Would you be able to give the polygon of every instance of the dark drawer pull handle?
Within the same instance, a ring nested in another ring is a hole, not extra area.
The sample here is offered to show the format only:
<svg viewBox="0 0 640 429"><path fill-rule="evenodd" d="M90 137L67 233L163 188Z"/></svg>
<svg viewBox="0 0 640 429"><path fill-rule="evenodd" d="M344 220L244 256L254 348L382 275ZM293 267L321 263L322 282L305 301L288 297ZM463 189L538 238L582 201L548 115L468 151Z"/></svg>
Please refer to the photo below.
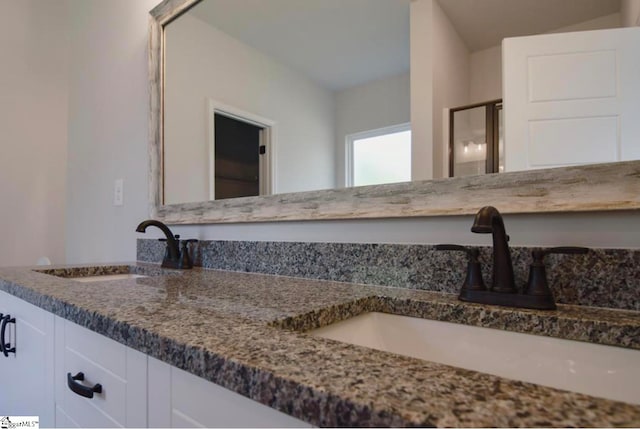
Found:
<svg viewBox="0 0 640 429"><path fill-rule="evenodd" d="M69 372L67 375L67 383L69 388L75 393L81 396L88 398L93 398L94 393L102 393L102 388L101 384L96 384L92 387L84 386L76 381L84 381L84 373L80 372L73 376Z"/></svg>
<svg viewBox="0 0 640 429"><path fill-rule="evenodd" d="M0 326L2 325L4 321L4 317L3 313L0 313ZM4 347L2 343L4 342L0 341L0 353L4 354Z"/></svg>
<svg viewBox="0 0 640 429"><path fill-rule="evenodd" d="M9 323L15 323L16 322L15 318L11 318L10 315L7 315L2 318L2 326L0 330L0 345L1 351L5 357L8 357L9 353L16 353L16 347L11 347L10 343L7 343L5 339L6 332L6 328Z"/></svg>

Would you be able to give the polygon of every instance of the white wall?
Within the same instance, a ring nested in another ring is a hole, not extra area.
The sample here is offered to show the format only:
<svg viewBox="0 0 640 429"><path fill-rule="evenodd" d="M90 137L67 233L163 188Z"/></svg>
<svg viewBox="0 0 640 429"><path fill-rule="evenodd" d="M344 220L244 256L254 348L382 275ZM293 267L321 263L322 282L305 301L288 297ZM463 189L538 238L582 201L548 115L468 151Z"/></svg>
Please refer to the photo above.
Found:
<svg viewBox="0 0 640 429"><path fill-rule="evenodd" d="M470 93L469 104L487 101L502 98L502 50L500 45L490 48L475 52L470 55Z"/></svg>
<svg viewBox="0 0 640 429"><path fill-rule="evenodd" d="M66 242L67 258L70 263L131 260L135 259L136 224L148 217L147 192L147 144L148 98L147 77L148 11L157 4L157 0L70 0L70 47L69 130L67 179ZM124 178L124 206L113 207L113 180Z"/></svg>
<svg viewBox="0 0 640 429"><path fill-rule="evenodd" d="M408 72L404 74L378 80L344 90L335 94L336 112L336 179L337 187L345 187L345 156L346 148L345 143L347 135L356 133L410 122L410 77Z"/></svg>
<svg viewBox="0 0 640 429"><path fill-rule="evenodd" d="M434 0L413 0L410 5L410 66L411 108L412 140L412 180L427 180L433 178L433 78L432 55L432 21Z"/></svg>
<svg viewBox="0 0 640 429"><path fill-rule="evenodd" d="M411 34L411 113L412 135L412 180L423 180L443 177L449 174L444 167L444 158L448 144L443 128L443 109L468 103L470 88L470 55L468 49L436 0L413 0L411 4L410 28Z"/></svg>
<svg viewBox="0 0 640 429"><path fill-rule="evenodd" d="M622 25L625 27L636 26L640 26L640 0L622 0L621 5L621 15Z"/></svg>
<svg viewBox="0 0 640 429"><path fill-rule="evenodd" d="M64 263L65 205L65 183L67 148L68 53L66 28L67 22L67 1L47 2L32 0L3 0L1 4L0 25L0 164L0 266L35 264L38 257L47 255L53 262Z"/></svg>
<svg viewBox="0 0 640 429"><path fill-rule="evenodd" d="M167 26L166 33L167 47L166 78L168 90L165 95L169 107L165 114L165 163L167 182L165 198L172 203L208 200L209 190L207 119L205 113L205 98L210 97L224 104L277 122L275 192L280 193L335 188L334 103L332 91L322 88L307 77L191 15L184 15Z"/></svg>
<svg viewBox="0 0 640 429"><path fill-rule="evenodd" d="M215 240L299 241L320 242L389 243L422 244L452 243L491 246L491 235L470 233L473 216L447 216L426 218L301 222L287 222L194 226L176 226L171 229L187 237ZM637 212L614 212L504 215L505 225L510 237L510 244L517 246L551 246L574 245L611 248L640 248L640 217ZM500 207L499 201L487 201L487 203ZM161 237L154 230L153 237Z"/></svg>
<svg viewBox="0 0 640 429"><path fill-rule="evenodd" d="M147 162L147 70L145 48L147 24L146 12L156 1L134 2L127 0L100 2L77 1L76 7L86 16L87 22L74 24L74 37L86 42L76 42L75 77L71 83L74 107L70 112L70 121L74 130L70 151L67 244L69 262L132 260L135 256L135 238L159 237L157 230L143 235L134 233L136 223L148 217L146 184ZM472 216L411 219L262 223L173 227L174 231L188 237L208 239L303 241L429 243L447 242L475 244L490 244L490 236L470 233ZM513 245L581 245L599 247L627 247L640 248L640 217L637 212L523 215L506 216L505 222ZM112 179L126 174L125 207L115 209L110 204ZM114 152L124 152L126 156L105 156L103 146ZM131 60L125 63L118 61L124 51ZM97 52L90 54L88 45L96 46ZM425 118L430 123L432 116L430 112ZM486 201L499 207L500 202ZM83 70L87 70L89 77L83 77ZM107 18L98 19L103 13ZM121 94L126 88L128 95Z"/></svg>
<svg viewBox="0 0 640 429"><path fill-rule="evenodd" d="M618 28L622 26L622 17L620 12L603 16L575 24L563 27L546 32L546 34L584 31L588 31L604 29Z"/></svg>
<svg viewBox="0 0 640 429"><path fill-rule="evenodd" d="M433 171L433 178L448 177L448 168L445 172L441 161L448 152L448 133L445 140L443 130L443 109L468 104L470 87L470 53L466 45L442 10L438 2L434 0L432 12L432 38L433 92L433 155L434 164Z"/></svg>

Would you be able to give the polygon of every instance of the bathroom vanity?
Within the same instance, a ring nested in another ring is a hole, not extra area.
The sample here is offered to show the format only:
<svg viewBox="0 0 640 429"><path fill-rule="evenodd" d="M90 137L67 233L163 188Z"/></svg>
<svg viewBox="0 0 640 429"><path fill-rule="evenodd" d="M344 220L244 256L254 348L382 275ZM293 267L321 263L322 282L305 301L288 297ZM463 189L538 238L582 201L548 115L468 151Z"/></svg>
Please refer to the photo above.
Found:
<svg viewBox="0 0 640 429"><path fill-rule="evenodd" d="M257 425L278 426L634 426L640 424L640 400L631 398L625 403L556 389L313 336L308 331L372 311L549 336L640 350L640 312L562 305L554 312L523 310L464 303L449 294L415 290L196 268L185 271L165 270L155 265L141 263L107 267L61 267L39 272L29 268L0 268L1 311L18 319L9 329L17 352L0 358L0 374L15 385L25 385L42 410L41 424L63 426L253 426ZM135 273L144 277L78 283L71 277ZM14 366L30 362L32 353L44 361L30 364L44 369L37 373ZM81 385L84 394L101 384L91 399L71 390L73 380ZM32 327L41 332L39 336L26 335ZM69 379L83 371L84 380ZM17 397L3 389L2 397Z"/></svg>

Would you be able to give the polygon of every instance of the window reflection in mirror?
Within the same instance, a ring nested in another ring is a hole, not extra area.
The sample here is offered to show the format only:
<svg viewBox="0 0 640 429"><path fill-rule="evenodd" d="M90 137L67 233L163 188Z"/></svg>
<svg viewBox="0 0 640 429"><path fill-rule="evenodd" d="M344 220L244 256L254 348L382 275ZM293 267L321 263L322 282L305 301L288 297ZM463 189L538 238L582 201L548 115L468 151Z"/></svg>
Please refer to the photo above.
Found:
<svg viewBox="0 0 640 429"><path fill-rule="evenodd" d="M348 136L347 141L348 158L349 162L347 172L347 186L361 186L403 182L411 181L411 132L409 123L404 125L366 132Z"/></svg>

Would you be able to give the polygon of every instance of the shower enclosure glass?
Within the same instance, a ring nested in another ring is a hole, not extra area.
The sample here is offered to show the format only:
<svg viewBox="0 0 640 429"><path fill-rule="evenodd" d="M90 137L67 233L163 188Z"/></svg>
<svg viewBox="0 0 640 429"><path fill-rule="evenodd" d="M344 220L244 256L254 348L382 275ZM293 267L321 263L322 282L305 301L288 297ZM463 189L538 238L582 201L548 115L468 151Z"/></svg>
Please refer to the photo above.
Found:
<svg viewBox="0 0 640 429"><path fill-rule="evenodd" d="M458 177L499 172L503 171L504 160L502 114L502 100L494 100L487 102L474 104L450 109L449 126L449 177Z"/></svg>

